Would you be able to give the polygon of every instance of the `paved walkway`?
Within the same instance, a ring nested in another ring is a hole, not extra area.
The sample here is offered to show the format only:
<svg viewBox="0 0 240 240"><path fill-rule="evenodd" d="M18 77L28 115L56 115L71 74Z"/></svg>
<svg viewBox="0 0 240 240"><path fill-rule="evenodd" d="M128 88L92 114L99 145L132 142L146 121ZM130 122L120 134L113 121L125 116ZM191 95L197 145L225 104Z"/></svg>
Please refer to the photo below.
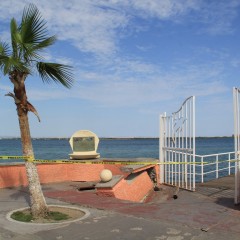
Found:
<svg viewBox="0 0 240 240"><path fill-rule="evenodd" d="M25 188L9 189L0 189L0 239L26 240L45 239L51 240L55 239L62 240L76 240L80 239L89 240L99 239L106 240L114 239L171 240L186 240L190 239L199 240L228 239L235 240L239 239L240 233L240 206L234 206L233 201L233 196L234 192L230 184L226 187L226 183L229 179L219 181L219 184L215 183L202 184L198 185L196 192L191 192L180 190L177 199L172 199L170 195L164 195L164 190L159 192L155 192L149 203L135 203L123 201L108 197L100 197L96 195L94 191L86 191L80 192L76 190L77 183L48 184L43 186L44 193L49 204L71 205L83 207L90 211L90 216L83 220L72 223L57 225L32 225L20 223L9 222L5 216L11 210L28 206L29 201L27 192Z"/></svg>

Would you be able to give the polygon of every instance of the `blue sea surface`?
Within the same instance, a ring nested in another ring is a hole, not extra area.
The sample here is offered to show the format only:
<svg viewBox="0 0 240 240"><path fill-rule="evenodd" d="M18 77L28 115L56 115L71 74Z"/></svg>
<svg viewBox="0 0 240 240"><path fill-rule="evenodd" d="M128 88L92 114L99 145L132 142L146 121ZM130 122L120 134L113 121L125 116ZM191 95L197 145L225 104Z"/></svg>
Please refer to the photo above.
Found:
<svg viewBox="0 0 240 240"><path fill-rule="evenodd" d="M158 158L158 145L159 147L158 139L100 139L100 140L97 152L99 152L102 158L132 158L141 157ZM32 140L36 160L37 159L69 159L68 153L69 155L72 151L69 143L69 139L50 139L34 139ZM21 139L0 139L0 155L22 155Z"/></svg>
<svg viewBox="0 0 240 240"><path fill-rule="evenodd" d="M201 155L213 154L217 153L232 152L234 151L234 138L232 137L212 137L208 138L200 137L201 138L196 138L196 154Z"/></svg>
<svg viewBox="0 0 240 240"><path fill-rule="evenodd" d="M156 138L131 138L129 139L100 139L98 150L102 158L136 158L140 157L149 158L159 158L159 140ZM32 140L36 160L37 159L68 159L68 154L72 153L69 142L69 139L57 139L47 138L45 139L34 139ZM229 152L234 151L234 138L230 137L224 137L206 138L200 137L202 138L196 138L196 154L203 155L217 153ZM21 139L0 139L0 155L22 155Z"/></svg>

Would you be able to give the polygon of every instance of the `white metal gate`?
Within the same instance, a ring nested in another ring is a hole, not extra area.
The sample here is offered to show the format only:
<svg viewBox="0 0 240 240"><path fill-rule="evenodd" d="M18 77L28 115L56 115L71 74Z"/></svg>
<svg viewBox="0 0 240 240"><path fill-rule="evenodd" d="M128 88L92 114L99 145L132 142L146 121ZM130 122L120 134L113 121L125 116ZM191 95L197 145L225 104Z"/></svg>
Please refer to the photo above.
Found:
<svg viewBox="0 0 240 240"><path fill-rule="evenodd" d="M239 204L240 202L240 161L239 163L240 157L240 89L236 88L233 88L233 96L234 114L234 130L235 148L235 161L236 159L235 166L235 196L234 200L235 204Z"/></svg>
<svg viewBox="0 0 240 240"><path fill-rule="evenodd" d="M173 113L169 116L166 115L166 113L160 116L160 149L159 153L160 165L160 183L163 183L171 185L180 187L188 190L195 191L195 97L191 96L185 100L179 110Z"/></svg>

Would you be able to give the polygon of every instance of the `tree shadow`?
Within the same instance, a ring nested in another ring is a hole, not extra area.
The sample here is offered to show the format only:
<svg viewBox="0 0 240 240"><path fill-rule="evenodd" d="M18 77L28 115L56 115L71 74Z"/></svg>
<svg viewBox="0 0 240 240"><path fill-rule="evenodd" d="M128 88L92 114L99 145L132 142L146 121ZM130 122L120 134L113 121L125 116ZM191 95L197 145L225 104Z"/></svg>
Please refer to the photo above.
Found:
<svg viewBox="0 0 240 240"><path fill-rule="evenodd" d="M21 186L17 188L14 188L16 191L10 195L10 198L16 200L23 198L30 207L30 197L28 187L25 186ZM14 189L12 188L6 188L9 189Z"/></svg>
<svg viewBox="0 0 240 240"><path fill-rule="evenodd" d="M14 175L11 171L11 167L13 166L3 166L5 167L1 168L0 175L0 182L4 189L12 189L16 190L12 195L11 193L10 198L16 200L21 199L19 198L24 198L27 203L29 204L30 202L29 194L28 193L28 189L26 186L26 177L23 171L19 170L17 174L19 176ZM20 184L20 188L15 186L19 186Z"/></svg>

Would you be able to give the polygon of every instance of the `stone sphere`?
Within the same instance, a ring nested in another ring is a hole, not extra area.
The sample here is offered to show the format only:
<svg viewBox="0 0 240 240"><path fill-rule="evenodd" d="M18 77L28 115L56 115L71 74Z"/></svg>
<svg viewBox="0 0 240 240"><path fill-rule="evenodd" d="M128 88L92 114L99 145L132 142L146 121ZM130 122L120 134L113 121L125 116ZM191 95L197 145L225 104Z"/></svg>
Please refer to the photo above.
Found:
<svg viewBox="0 0 240 240"><path fill-rule="evenodd" d="M112 178L112 172L110 170L106 169L105 169L103 170L102 170L100 174L100 178L102 182L107 182L111 180Z"/></svg>

